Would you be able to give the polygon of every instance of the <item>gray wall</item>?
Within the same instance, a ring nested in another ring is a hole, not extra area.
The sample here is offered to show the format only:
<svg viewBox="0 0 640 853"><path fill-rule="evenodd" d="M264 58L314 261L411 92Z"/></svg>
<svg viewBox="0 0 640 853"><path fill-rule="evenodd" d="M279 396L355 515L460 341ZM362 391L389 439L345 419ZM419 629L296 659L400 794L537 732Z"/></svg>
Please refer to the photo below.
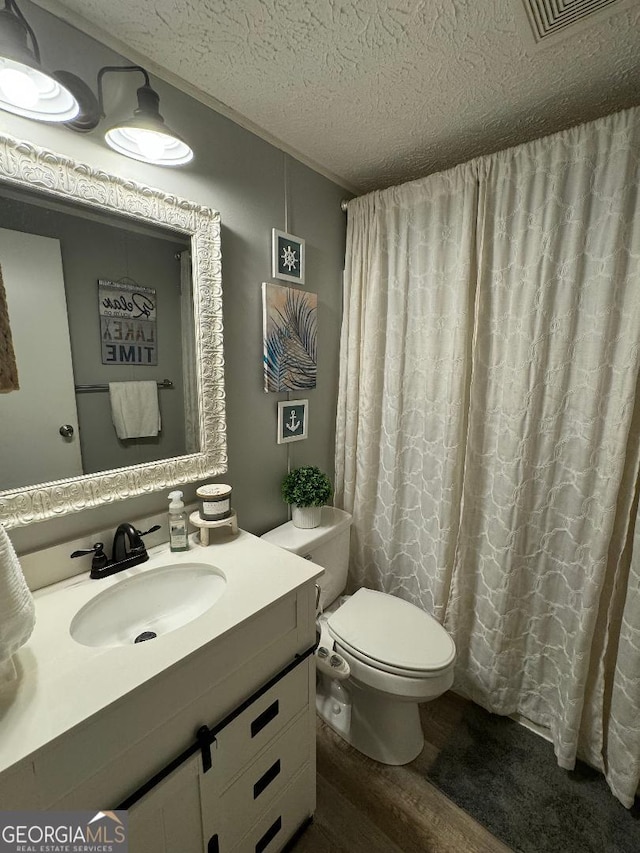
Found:
<svg viewBox="0 0 640 853"><path fill-rule="evenodd" d="M62 240L62 255L67 295L73 366L76 384L103 384L111 381L172 380L175 387L158 392L162 429L157 437L123 441L117 438L112 422L108 392L78 393L77 402L84 470L88 473L185 454L184 406L182 372L182 339L180 323L180 265L175 256L180 247L176 243L104 226L86 220L74 229L76 240L73 252L66 250L67 241ZM130 278L139 286L155 288L157 305L157 366L101 364L100 327L97 307L96 284L98 270L101 278L115 281ZM84 244L84 251L77 251Z"/></svg>
<svg viewBox="0 0 640 853"><path fill-rule="evenodd" d="M112 423L108 392L79 393L76 397L83 468L88 473L185 454L185 443L180 312L180 264L174 255L188 245L169 237L165 239L144 233L140 227L124 228L80 215L72 215L59 205L52 209L43 204L34 205L3 196L0 189L0 227L60 239L75 384L102 384L110 382L170 378L175 388L159 391L162 427L159 437L122 441L118 439ZM139 286L156 288L157 306L157 366L102 365L97 290L97 279L117 280L132 279Z"/></svg>
<svg viewBox="0 0 640 853"><path fill-rule="evenodd" d="M287 455L290 450L292 465L316 464L333 478L335 421L345 222L339 204L346 191L245 130L155 77L151 80L161 96L161 111L167 121L188 139L196 154L193 163L179 169L164 169L120 157L105 146L100 132L118 115L132 112L137 76L125 74L106 77L105 106L109 117L98 130L86 136L0 112L0 129L111 172L171 192L220 211L223 226L222 235L227 413L229 471L222 479L234 485L234 503L241 527L259 534L287 519L287 509L279 495L279 484L287 469ZM318 293L318 388L303 395L309 399L310 428L308 440L287 445L276 445L277 400L287 399L285 394L264 394L262 381L261 282L270 280L270 228L284 228L285 197L288 201L289 231L307 240L306 288ZM94 88L98 67L127 61L25 0L20 6L38 35L44 63L50 68L63 68L80 75ZM163 492L11 531L13 540L20 553L164 508L166 501ZM195 485L184 489L188 497L194 495Z"/></svg>

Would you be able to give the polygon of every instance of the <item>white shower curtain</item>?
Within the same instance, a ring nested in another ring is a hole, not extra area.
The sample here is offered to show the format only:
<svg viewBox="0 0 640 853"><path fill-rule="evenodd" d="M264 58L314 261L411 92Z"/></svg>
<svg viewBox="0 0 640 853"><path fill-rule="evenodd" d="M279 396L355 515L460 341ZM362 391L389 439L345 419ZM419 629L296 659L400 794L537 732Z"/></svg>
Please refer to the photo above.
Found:
<svg viewBox="0 0 640 853"><path fill-rule="evenodd" d="M338 418L336 496L354 516L352 532L354 582L396 593L443 617L450 582L458 530L463 472L459 463L464 454L473 316L477 182L472 168L464 166L421 182L364 197L350 203Z"/></svg>
<svg viewBox="0 0 640 853"><path fill-rule="evenodd" d="M634 548L640 429L640 399L636 399L640 351L640 110L632 110L399 187L350 202L336 466L336 498L354 514L353 581L395 593L435 613L449 628L458 647L457 688L494 712L519 713L550 730L560 765L571 768L578 753L605 772L613 792L630 807L640 778L640 543Z"/></svg>

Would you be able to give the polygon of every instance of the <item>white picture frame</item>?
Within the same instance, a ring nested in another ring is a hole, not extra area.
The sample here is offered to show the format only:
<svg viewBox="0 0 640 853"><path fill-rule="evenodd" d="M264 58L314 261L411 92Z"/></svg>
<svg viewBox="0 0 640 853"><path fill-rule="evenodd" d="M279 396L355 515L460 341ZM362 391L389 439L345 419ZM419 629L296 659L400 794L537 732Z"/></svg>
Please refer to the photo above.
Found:
<svg viewBox="0 0 640 853"><path fill-rule="evenodd" d="M274 228L272 232L272 278L278 279L303 285L305 281L305 239Z"/></svg>
<svg viewBox="0 0 640 853"><path fill-rule="evenodd" d="M282 401L278 403L278 416L277 443L282 444L306 439L308 436L308 400L298 400Z"/></svg>

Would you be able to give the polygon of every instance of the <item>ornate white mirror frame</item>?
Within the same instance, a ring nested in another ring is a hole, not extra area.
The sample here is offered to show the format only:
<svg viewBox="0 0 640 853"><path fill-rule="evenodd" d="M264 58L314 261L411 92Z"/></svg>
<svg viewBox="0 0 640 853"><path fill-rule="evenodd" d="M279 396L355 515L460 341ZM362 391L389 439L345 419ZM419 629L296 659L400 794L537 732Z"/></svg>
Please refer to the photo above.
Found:
<svg viewBox="0 0 640 853"><path fill-rule="evenodd" d="M155 189L111 175L34 145L0 134L0 182L145 222L167 227L190 237L194 299L195 341L199 420L199 452L172 458L0 492L0 523L9 528L52 518L223 473L227 470L224 382L220 224L220 213Z"/></svg>

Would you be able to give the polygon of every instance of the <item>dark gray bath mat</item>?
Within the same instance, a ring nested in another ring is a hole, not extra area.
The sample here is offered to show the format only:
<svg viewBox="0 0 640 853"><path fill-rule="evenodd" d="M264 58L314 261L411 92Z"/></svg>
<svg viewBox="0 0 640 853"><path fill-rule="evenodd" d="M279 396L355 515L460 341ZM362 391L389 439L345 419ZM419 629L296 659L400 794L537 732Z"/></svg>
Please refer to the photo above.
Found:
<svg viewBox="0 0 640 853"><path fill-rule="evenodd" d="M601 775L581 762L571 773L557 767L552 745L508 718L492 714L469 702L454 732L449 735L434 763L424 771L428 779L450 799L518 853L640 853L640 809L637 804L630 812L614 798Z"/></svg>

